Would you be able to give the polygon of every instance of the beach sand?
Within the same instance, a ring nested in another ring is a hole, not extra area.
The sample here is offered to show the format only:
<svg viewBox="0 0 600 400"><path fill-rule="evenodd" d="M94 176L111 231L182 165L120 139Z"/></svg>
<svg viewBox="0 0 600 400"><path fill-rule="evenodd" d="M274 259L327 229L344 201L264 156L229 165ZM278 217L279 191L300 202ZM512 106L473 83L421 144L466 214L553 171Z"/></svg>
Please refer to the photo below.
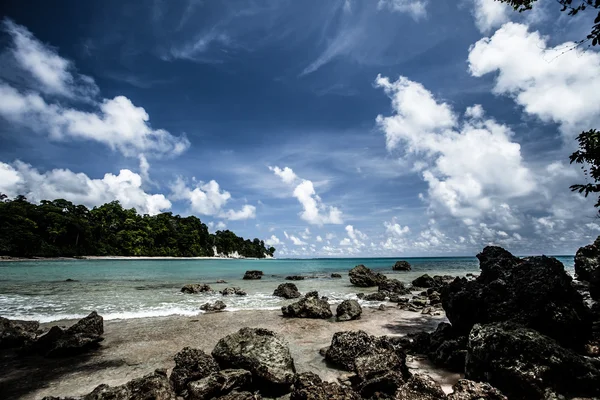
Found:
<svg viewBox="0 0 600 400"><path fill-rule="evenodd" d="M383 311L364 307L362 318L356 321L338 322L323 320L282 318L280 311L244 311L204 314L194 317L176 316L105 321L105 339L100 349L90 354L64 359L45 359L37 356L17 357L13 354L3 354L0 360L0 367L3 373L0 379L0 399L40 399L46 396L74 396L88 393L100 384L119 385L160 368L172 369L174 365L173 356L185 346L194 347L210 353L219 339L244 327L260 327L270 329L282 335L289 344L298 372L312 371L320 375L324 380L333 381L347 373L327 366L319 352L321 348L329 345L334 332L349 330L363 330L373 335L402 335L423 330L430 331L446 318L438 316L433 317L400 310L392 305ZM446 391L461 377L457 374L448 373L433 367L425 361L410 359L408 363L411 368L425 372L441 383ZM76 321L61 321L42 325L45 329L53 325L67 326Z"/></svg>

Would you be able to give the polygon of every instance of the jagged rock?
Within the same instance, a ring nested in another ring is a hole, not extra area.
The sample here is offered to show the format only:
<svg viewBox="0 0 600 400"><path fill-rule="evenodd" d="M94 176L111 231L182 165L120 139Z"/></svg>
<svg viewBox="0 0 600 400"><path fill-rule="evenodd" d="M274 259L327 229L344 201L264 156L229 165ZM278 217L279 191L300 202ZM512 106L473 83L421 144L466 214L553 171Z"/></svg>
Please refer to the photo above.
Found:
<svg viewBox="0 0 600 400"><path fill-rule="evenodd" d="M385 304L380 304L377 309L380 311L385 311L387 308Z"/></svg>
<svg viewBox="0 0 600 400"><path fill-rule="evenodd" d="M487 383L475 382L465 379L460 379L453 387L453 392L447 396L448 400L509 400L500 391Z"/></svg>
<svg viewBox="0 0 600 400"><path fill-rule="evenodd" d="M82 353L98 347L98 345L103 339L103 318L94 311L86 317L80 320L69 328L65 330L57 326L53 326L48 333L40 337L32 344L32 349L48 357L58 357L74 355Z"/></svg>
<svg viewBox="0 0 600 400"><path fill-rule="evenodd" d="M30 345L35 340L37 331L39 328L39 323L36 321L30 321L10 320L6 318L0 317L0 349L19 347Z"/></svg>
<svg viewBox="0 0 600 400"><path fill-rule="evenodd" d="M219 371L219 366L212 357L201 350L188 347L185 347L174 356L175 366L170 377L174 389L177 394L184 393L189 382L199 380L207 377Z"/></svg>
<svg viewBox="0 0 600 400"><path fill-rule="evenodd" d="M365 295L364 293L357 293L356 295L358 299L362 299L360 300L364 299Z"/></svg>
<svg viewBox="0 0 600 400"><path fill-rule="evenodd" d="M425 274L412 281L413 287L426 288L432 288L436 290L440 290L454 280L454 277L447 275L442 276L436 275L432 277L427 274Z"/></svg>
<svg viewBox="0 0 600 400"><path fill-rule="evenodd" d="M505 321L513 321L537 330L557 340L566 347L582 348L591 334L591 323L589 311L581 296L571 285L572 278L566 273L562 264L556 259L543 256L518 259L502 248L491 246L487 246L479 256L482 272L477 279L470 281L464 278L458 278L442 290L442 303L447 317L459 335L467 335L475 323L487 323Z"/></svg>
<svg viewBox="0 0 600 400"><path fill-rule="evenodd" d="M364 295L364 300L369 301L385 301L386 299L386 293L384 292L377 292L369 294L365 296Z"/></svg>
<svg viewBox="0 0 600 400"><path fill-rule="evenodd" d="M441 295L436 291L435 291L430 294L428 294L429 304L434 305L440 304L442 303L441 299Z"/></svg>
<svg viewBox="0 0 600 400"><path fill-rule="evenodd" d="M182 287L181 292L191 294L196 294L206 292L212 292L212 291L211 287L207 284L187 284Z"/></svg>
<svg viewBox="0 0 600 400"><path fill-rule="evenodd" d="M275 296L282 297L288 299L297 298L301 296L301 295L296 285L292 283L282 283L284 284L280 284L273 294Z"/></svg>
<svg viewBox="0 0 600 400"><path fill-rule="evenodd" d="M310 292L303 298L295 303L282 307L282 312L285 317L327 319L333 316L330 305L324 297L320 299L317 292Z"/></svg>
<svg viewBox="0 0 600 400"><path fill-rule="evenodd" d="M589 397L600 396L600 361L582 356L561 346L554 340L534 330L509 322L484 325L475 324L469 336L468 349L465 370L465 378L477 381L486 381L500 390L511 399L544 399L548 390L569 397Z"/></svg>
<svg viewBox="0 0 600 400"><path fill-rule="evenodd" d="M245 392L234 392L227 395L219 397L214 400L260 400L262 399L261 395L257 393Z"/></svg>
<svg viewBox="0 0 600 400"><path fill-rule="evenodd" d="M83 396L83 400L176 400L176 396L167 378L165 370L158 370L152 374L147 375L141 378L134 379L126 384L119 386L111 387L105 384L98 386L89 394Z"/></svg>
<svg viewBox="0 0 600 400"><path fill-rule="evenodd" d="M362 381L356 385L356 391L358 391L363 398L368 399L374 398L375 399L387 399L394 395L405 383L405 379L400 372L388 370L386 373L374 377L366 381ZM404 397L400 398L404 400Z"/></svg>
<svg viewBox="0 0 600 400"><path fill-rule="evenodd" d="M217 396L223 396L228 394L234 390L242 390L250 387L252 382L252 374L248 371L241 369L227 369L206 377L199 380L188 383L188 391L190 400L206 400L211 399Z"/></svg>
<svg viewBox="0 0 600 400"><path fill-rule="evenodd" d="M332 273L331 276L331 278L342 278L342 275L337 273Z"/></svg>
<svg viewBox="0 0 600 400"><path fill-rule="evenodd" d="M336 309L336 315L338 321L346 321L359 319L362 313L362 309L359 303L355 300L345 300L341 303L340 303Z"/></svg>
<svg viewBox="0 0 600 400"><path fill-rule="evenodd" d="M254 270L248 270L250 271L246 271L243 277L244 280L256 280L261 279L264 274L262 271Z"/></svg>
<svg viewBox="0 0 600 400"><path fill-rule="evenodd" d="M206 303L200 306L200 309L207 312L218 312L223 310L227 307L225 303L220 300L218 300L213 303Z"/></svg>
<svg viewBox="0 0 600 400"><path fill-rule="evenodd" d="M340 385L335 383L323 382L318 375L311 372L305 372L297 375L294 382L294 389L290 396L290 400L361 400L360 396L349 388Z"/></svg>
<svg viewBox="0 0 600 400"><path fill-rule="evenodd" d="M580 280L589 282L590 287L589 287L591 296L596 300L600 300L600 235L593 244L579 248L577 252L576 251L574 266L577 277Z"/></svg>
<svg viewBox="0 0 600 400"><path fill-rule="evenodd" d="M228 282L224 281L226 280L220 279L216 281L217 284L226 283Z"/></svg>
<svg viewBox="0 0 600 400"><path fill-rule="evenodd" d="M294 275L292 276L288 276L284 279L287 280L295 281L304 280L305 278L304 276Z"/></svg>
<svg viewBox="0 0 600 400"><path fill-rule="evenodd" d="M226 336L219 341L212 352L213 356L222 368L240 368L252 372L253 382L257 387L265 388L263 395L268 392L277 393L288 393L293 382L295 371L294 363L287 345L279 336L270 330L258 328L242 328L236 333Z"/></svg>
<svg viewBox="0 0 600 400"><path fill-rule="evenodd" d="M233 295L244 296L248 294L240 288L238 287L227 287L220 291L220 293L224 296Z"/></svg>
<svg viewBox="0 0 600 400"><path fill-rule="evenodd" d="M434 332L430 333L423 332L407 335L413 341L406 346L409 352L426 355L435 364L453 371L460 372L464 371L467 342L467 337L458 335L449 323L440 323Z"/></svg>
<svg viewBox="0 0 600 400"><path fill-rule="evenodd" d="M350 281L353 285L361 287L367 287L378 286L379 284L387 279L383 274L373 272L372 270L361 264L350 270L349 275Z"/></svg>
<svg viewBox="0 0 600 400"><path fill-rule="evenodd" d="M396 279L388 279L379 283L378 287L378 291L381 292L391 293L399 295L405 295L411 293L409 289L405 287L405 285L400 281Z"/></svg>
<svg viewBox="0 0 600 400"><path fill-rule="evenodd" d="M410 271L411 269L411 265L406 261L398 261L394 264L393 269L395 271Z"/></svg>
<svg viewBox="0 0 600 400"><path fill-rule="evenodd" d="M427 274L425 274L417 278L412 281L412 285L415 287L429 288L434 286L435 282L432 277L431 277Z"/></svg>
<svg viewBox="0 0 600 400"><path fill-rule="evenodd" d="M399 388L395 395L395 399L410 400L441 400L447 398L440 385L437 383L429 376L420 374L414 374L406 383Z"/></svg>

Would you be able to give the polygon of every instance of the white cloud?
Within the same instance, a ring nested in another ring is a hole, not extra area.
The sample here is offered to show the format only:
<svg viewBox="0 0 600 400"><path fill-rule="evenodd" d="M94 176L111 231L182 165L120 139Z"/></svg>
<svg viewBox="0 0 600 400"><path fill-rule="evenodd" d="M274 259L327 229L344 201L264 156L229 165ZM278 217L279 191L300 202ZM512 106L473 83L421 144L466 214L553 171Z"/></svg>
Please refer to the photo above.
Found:
<svg viewBox="0 0 600 400"><path fill-rule="evenodd" d="M219 221L216 225L216 227L215 225L216 230L224 230L226 229L226 225L223 221Z"/></svg>
<svg viewBox="0 0 600 400"><path fill-rule="evenodd" d="M299 246L305 245L308 244L297 237L293 235L290 235L289 237L289 241L290 239L294 245Z"/></svg>
<svg viewBox="0 0 600 400"><path fill-rule="evenodd" d="M274 235L271 236L271 237L264 241L267 246L274 246L281 245L282 243L278 237Z"/></svg>
<svg viewBox="0 0 600 400"><path fill-rule="evenodd" d="M0 192L4 193L11 197L22 194L26 196L30 201L37 202L44 200L65 199L77 204L83 204L89 207L98 206L111 201L117 200L126 208L134 207L140 213L154 215L171 208L171 202L162 194L148 194L142 188L142 180L141 176L127 169L122 169L117 176L109 172L101 179L92 179L83 173L75 173L67 169L56 169L41 173L30 165L16 160L12 165L0 162Z"/></svg>
<svg viewBox="0 0 600 400"><path fill-rule="evenodd" d="M317 243L318 242L322 242L323 240L321 236L319 234L316 238Z"/></svg>
<svg viewBox="0 0 600 400"><path fill-rule="evenodd" d="M510 13L514 12L510 6L495 0L473 0L474 3L472 12L475 19L475 23L480 32L487 33L496 28L509 21Z"/></svg>
<svg viewBox="0 0 600 400"><path fill-rule="evenodd" d="M327 233L325 237L327 240L331 240L335 238L337 236L333 233Z"/></svg>
<svg viewBox="0 0 600 400"><path fill-rule="evenodd" d="M302 238L306 240L310 238L311 237L311 233L309 229L310 228L306 228L300 235Z"/></svg>
<svg viewBox="0 0 600 400"><path fill-rule="evenodd" d="M256 217L256 207L251 205L242 205L242 209L237 211L232 210L228 210L220 214L219 217L228 219L229 220L239 220L252 219Z"/></svg>
<svg viewBox="0 0 600 400"><path fill-rule="evenodd" d="M384 224L387 233L393 235L397 237L400 237L404 235L409 232L410 232L410 230L408 226L403 227L394 220L390 222L386 221Z"/></svg>
<svg viewBox="0 0 600 400"><path fill-rule="evenodd" d="M418 20L422 18L426 17L427 13L426 8L428 4L428 0L379 0L378 5L378 9L382 9L386 8L393 11L398 12L409 14L414 20Z"/></svg>
<svg viewBox="0 0 600 400"><path fill-rule="evenodd" d="M354 249L357 250L365 246L364 241L369 237L357 229L354 228L353 225L347 225L345 228L348 237L345 238L340 241L340 246L353 246Z"/></svg>
<svg viewBox="0 0 600 400"><path fill-rule="evenodd" d="M287 167L285 167L282 169L276 166L274 167L269 166L269 169L282 179L283 182L287 184L293 184L298 178L291 168Z"/></svg>
<svg viewBox="0 0 600 400"><path fill-rule="evenodd" d="M536 116L545 122L554 122L560 124L562 133L569 139L577 135L580 131L600 124L600 53L593 51L582 51L572 50L577 45L571 41L552 47L547 46L547 39L536 32L529 32L526 25L514 23L507 23L497 30L491 38L483 38L471 47L469 53L469 68L472 75L478 77L491 73L497 73L494 90L495 93L508 95L514 98L517 104L521 105L526 113Z"/></svg>

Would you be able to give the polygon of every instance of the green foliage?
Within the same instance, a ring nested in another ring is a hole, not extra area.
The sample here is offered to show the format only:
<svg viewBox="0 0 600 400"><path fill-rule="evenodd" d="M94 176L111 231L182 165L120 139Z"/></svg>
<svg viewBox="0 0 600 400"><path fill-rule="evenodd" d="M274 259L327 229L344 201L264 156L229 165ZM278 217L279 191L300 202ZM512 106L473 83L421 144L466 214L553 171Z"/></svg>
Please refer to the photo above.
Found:
<svg viewBox="0 0 600 400"><path fill-rule="evenodd" d="M575 163L582 164L582 168L586 176L593 179L594 183L578 184L572 185L569 189L582 193L587 197L591 193L596 193L600 192L600 184L596 183L600 181L600 131L592 129L581 133L577 138L580 148L570 156L570 163ZM600 197L595 205L595 207L600 207Z"/></svg>
<svg viewBox="0 0 600 400"><path fill-rule="evenodd" d="M117 200L89 210L84 205L76 205L66 200L43 201L38 205L32 204L23 196L19 196L13 200L8 199L6 195L0 193L0 255L19 256L23 257L36 256L52 257L57 256L109 255L128 256L162 256L185 257L208 256L214 255L213 246L216 246L218 253L228 254L237 252L240 256L261 258L275 253L275 247L266 248L264 242L258 239L252 241L237 236L229 230L210 234L206 225L195 216L183 217L168 212L152 216L138 214L135 209L124 209Z"/></svg>

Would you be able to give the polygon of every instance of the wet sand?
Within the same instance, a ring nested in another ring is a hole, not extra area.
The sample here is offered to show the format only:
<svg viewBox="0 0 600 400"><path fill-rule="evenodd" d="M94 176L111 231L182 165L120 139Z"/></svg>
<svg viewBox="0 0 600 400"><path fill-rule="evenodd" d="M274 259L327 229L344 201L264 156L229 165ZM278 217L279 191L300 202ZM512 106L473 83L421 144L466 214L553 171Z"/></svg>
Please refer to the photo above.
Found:
<svg viewBox="0 0 600 400"><path fill-rule="evenodd" d="M40 399L46 396L76 396L88 393L100 384L119 385L160 368L172 369L174 365L173 356L185 346L195 347L210 353L219 339L244 327L260 327L270 329L282 335L289 344L298 372L312 371L318 374L325 380L333 381L349 373L328 367L318 350L329 345L334 332L349 330L363 330L373 335L402 335L423 330L430 331L446 318L428 316L400 310L391 306L384 311L364 307L362 318L356 321L340 322L306 319L285 319L279 311L244 311L204 314L194 317L177 316L105 321L105 339L100 349L88 355L64 359L45 359L37 356L17 357L13 354L2 354L0 365L3 373L0 377L0 399ZM425 361L409 359L408 367L428 373L447 390L461 377L434 368ZM45 329L53 325L70 325L73 321L61 321L42 325Z"/></svg>

